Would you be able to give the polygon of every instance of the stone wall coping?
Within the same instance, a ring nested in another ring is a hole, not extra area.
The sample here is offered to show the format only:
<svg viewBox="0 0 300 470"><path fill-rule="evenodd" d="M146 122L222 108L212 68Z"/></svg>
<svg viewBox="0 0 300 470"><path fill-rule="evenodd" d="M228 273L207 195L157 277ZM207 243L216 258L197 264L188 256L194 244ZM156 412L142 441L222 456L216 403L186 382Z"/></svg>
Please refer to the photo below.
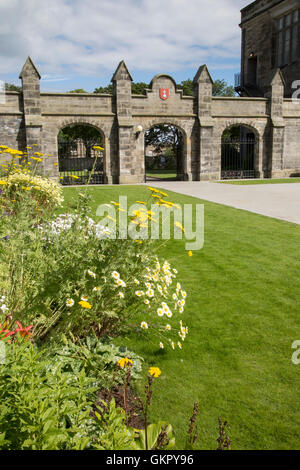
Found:
<svg viewBox="0 0 300 470"><path fill-rule="evenodd" d="M23 116L23 113L21 112L0 112L0 115L3 116L3 115L6 116Z"/></svg>
<svg viewBox="0 0 300 470"><path fill-rule="evenodd" d="M117 114L111 113L68 113L63 112L63 113L56 112L52 113L49 113L45 112L47 113L41 113L42 116L69 116L88 117L94 116L97 117L115 117L116 115Z"/></svg>
<svg viewBox="0 0 300 470"><path fill-rule="evenodd" d="M269 119L269 115L265 114L246 114L244 115L240 114L236 114L230 113L232 114L214 114L213 113L212 118L221 118L244 119L259 119L257 118Z"/></svg>
<svg viewBox="0 0 300 470"><path fill-rule="evenodd" d="M212 96L212 99L218 101L216 100L229 101L238 101L236 100L243 101L251 101L256 102L258 101L263 102L267 102L268 100L267 98L259 97L230 97L216 96Z"/></svg>
<svg viewBox="0 0 300 470"><path fill-rule="evenodd" d="M199 117L195 114L170 114L162 113L164 114L152 113L147 113L149 114L141 113L134 113L133 112L132 117L147 117L147 118L151 117L155 118L157 117L162 118L160 117L167 118L195 118Z"/></svg>
<svg viewBox="0 0 300 470"><path fill-rule="evenodd" d="M5 94L8 95L19 95L23 92L19 91L21 92L15 91L9 91L5 90Z"/></svg>

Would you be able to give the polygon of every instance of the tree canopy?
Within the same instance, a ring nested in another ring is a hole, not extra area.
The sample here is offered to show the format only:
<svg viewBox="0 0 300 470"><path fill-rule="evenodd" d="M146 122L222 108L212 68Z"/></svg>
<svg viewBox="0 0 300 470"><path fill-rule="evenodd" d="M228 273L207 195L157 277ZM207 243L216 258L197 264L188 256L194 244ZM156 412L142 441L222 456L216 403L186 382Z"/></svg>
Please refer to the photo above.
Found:
<svg viewBox="0 0 300 470"><path fill-rule="evenodd" d="M76 89L69 91L67 92L69 93L88 93L88 92L81 88L77 89Z"/></svg>
<svg viewBox="0 0 300 470"><path fill-rule="evenodd" d="M234 87L229 85L225 80L218 79L214 82L213 87L213 96L225 96L229 97L231 96L235 96L235 92ZM180 84L177 84L177 89L182 90L184 95L189 96L193 96L193 82L190 78L186 80L182 80ZM140 95L146 94L146 89L149 89L149 85L143 82L139 82L135 83L133 81L132 86L132 93ZM95 93L113 94L113 84L109 84L108 86L104 87L99 87L94 90L94 94Z"/></svg>
<svg viewBox="0 0 300 470"><path fill-rule="evenodd" d="M11 83L5 83L5 90L8 91L15 91L20 92L22 91L22 87Z"/></svg>

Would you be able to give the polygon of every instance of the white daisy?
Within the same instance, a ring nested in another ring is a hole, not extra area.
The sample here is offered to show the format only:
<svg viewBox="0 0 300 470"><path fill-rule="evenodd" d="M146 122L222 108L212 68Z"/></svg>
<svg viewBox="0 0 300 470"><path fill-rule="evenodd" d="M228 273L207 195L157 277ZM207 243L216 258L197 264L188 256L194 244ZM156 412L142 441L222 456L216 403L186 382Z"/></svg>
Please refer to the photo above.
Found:
<svg viewBox="0 0 300 470"><path fill-rule="evenodd" d="M72 299L68 299L66 302L66 306L68 307L72 307L74 304L74 300Z"/></svg>

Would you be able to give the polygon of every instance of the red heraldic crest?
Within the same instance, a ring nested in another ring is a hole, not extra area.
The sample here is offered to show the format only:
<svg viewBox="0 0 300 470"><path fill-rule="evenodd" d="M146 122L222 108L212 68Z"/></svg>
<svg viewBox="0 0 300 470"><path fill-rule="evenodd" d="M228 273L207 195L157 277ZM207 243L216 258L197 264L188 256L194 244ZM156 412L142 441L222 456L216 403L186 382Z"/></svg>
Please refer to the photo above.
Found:
<svg viewBox="0 0 300 470"><path fill-rule="evenodd" d="M160 98L163 100L167 100L169 97L169 89L163 88L161 89L160 90Z"/></svg>

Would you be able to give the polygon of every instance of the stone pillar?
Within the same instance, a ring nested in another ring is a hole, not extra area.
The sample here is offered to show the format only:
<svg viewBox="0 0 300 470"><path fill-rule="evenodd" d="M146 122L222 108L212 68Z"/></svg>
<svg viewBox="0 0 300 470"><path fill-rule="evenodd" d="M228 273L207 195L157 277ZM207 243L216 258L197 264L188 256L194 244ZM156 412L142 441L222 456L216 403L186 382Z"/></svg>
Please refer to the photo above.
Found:
<svg viewBox="0 0 300 470"><path fill-rule="evenodd" d="M135 154L134 150L135 142L135 137L133 120L132 115L132 99L131 86L132 78L124 61L121 61L112 79L114 87L114 94L118 127L118 149L119 171L119 184L128 184L140 182L140 175L138 175L135 163Z"/></svg>
<svg viewBox="0 0 300 470"><path fill-rule="evenodd" d="M193 179L200 180L218 179L220 176L220 171L217 162L214 161L213 148L213 141L214 121L212 118L212 89L213 81L206 65L202 65L198 70L193 82L194 84L194 94L197 101L197 111L199 122L199 160L198 164L199 174L195 175Z"/></svg>
<svg viewBox="0 0 300 470"><path fill-rule="evenodd" d="M269 106L271 123L271 160L269 163L269 176L273 178L284 176L284 146L285 126L285 122L283 118L283 104L285 83L280 69L278 69L275 74L271 83L271 89Z"/></svg>
<svg viewBox="0 0 300 470"><path fill-rule="evenodd" d="M19 78L22 80L23 107L25 128L26 145L32 147L37 152L42 152L42 142L41 138L42 132L41 103L40 105L40 81L41 77L31 58L28 57L24 65Z"/></svg>

